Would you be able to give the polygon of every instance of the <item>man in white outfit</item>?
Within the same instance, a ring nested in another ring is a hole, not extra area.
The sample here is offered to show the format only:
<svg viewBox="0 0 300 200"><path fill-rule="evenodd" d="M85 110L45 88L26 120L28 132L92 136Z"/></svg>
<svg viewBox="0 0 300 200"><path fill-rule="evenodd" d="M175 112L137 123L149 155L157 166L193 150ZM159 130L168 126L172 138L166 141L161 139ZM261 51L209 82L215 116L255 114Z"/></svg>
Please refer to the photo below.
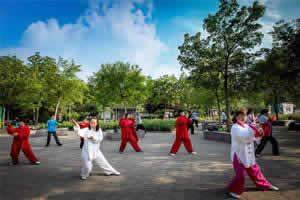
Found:
<svg viewBox="0 0 300 200"><path fill-rule="evenodd" d="M89 127L82 129L81 130L79 124L75 121L73 120L75 132L80 136L84 138L84 144L82 149L82 153L81 153L83 164L81 172L81 179L84 180L89 176L93 166L93 161L101 168L103 169L105 174L108 175L120 175L120 172L119 172L112 167L106 159L100 150L100 144L103 139L103 134L101 128L99 128L99 124L97 119L93 118L90 122L90 123Z"/></svg>

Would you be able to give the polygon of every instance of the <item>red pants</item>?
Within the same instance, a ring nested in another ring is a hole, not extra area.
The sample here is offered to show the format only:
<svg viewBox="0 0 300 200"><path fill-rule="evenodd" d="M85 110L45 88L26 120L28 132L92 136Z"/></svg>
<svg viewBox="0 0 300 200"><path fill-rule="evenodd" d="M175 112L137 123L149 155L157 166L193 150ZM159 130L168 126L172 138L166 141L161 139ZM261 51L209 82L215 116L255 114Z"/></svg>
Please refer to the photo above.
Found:
<svg viewBox="0 0 300 200"><path fill-rule="evenodd" d="M130 138L128 139L122 138L122 140L119 151L122 152L123 152L127 144L127 142L131 142L130 143L136 152L137 151L141 150L141 149L138 145L136 141L136 140Z"/></svg>
<svg viewBox="0 0 300 200"><path fill-rule="evenodd" d="M270 189L271 185L266 179L263 175L258 165L256 164L248 168L245 168L242 163L239 162L237 157L235 154L233 165L236 175L228 186L227 189L229 191L237 194L240 195L244 192L245 182L245 171L246 171L248 175L256 186L261 189L266 190Z"/></svg>
<svg viewBox="0 0 300 200"><path fill-rule="evenodd" d="M187 151L191 153L192 151L193 153L193 150L191 140L188 136L188 138L181 139L183 138L178 138L176 137L175 141L171 149L170 153L175 154L177 153L180 147L182 142L183 142L185 147Z"/></svg>
<svg viewBox="0 0 300 200"><path fill-rule="evenodd" d="M14 141L11 148L11 155L10 153L13 163L16 164L19 162L18 157L21 149L22 149L24 154L29 161L33 162L37 162L38 160L33 153L29 144L23 144L23 146L21 142L16 142Z"/></svg>

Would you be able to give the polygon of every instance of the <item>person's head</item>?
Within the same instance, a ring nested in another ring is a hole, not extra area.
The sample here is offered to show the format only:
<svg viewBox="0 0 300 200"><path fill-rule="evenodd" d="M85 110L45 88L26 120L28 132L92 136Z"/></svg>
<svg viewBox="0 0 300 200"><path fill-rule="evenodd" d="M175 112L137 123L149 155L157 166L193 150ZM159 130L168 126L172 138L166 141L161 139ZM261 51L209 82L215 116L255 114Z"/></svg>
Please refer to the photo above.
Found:
<svg viewBox="0 0 300 200"><path fill-rule="evenodd" d="M127 113L123 116L126 116L123 118L128 119L129 118L129 114Z"/></svg>
<svg viewBox="0 0 300 200"><path fill-rule="evenodd" d="M25 126L25 124L24 120L20 119L22 120L18 120L19 127L21 127Z"/></svg>
<svg viewBox="0 0 300 200"><path fill-rule="evenodd" d="M52 115L51 118L51 120L55 120L55 115Z"/></svg>
<svg viewBox="0 0 300 200"><path fill-rule="evenodd" d="M85 119L84 118L83 123L88 123L88 121L89 120Z"/></svg>
<svg viewBox="0 0 300 200"><path fill-rule="evenodd" d="M183 110L179 110L179 116L184 116L185 114Z"/></svg>
<svg viewBox="0 0 300 200"><path fill-rule="evenodd" d="M247 115L245 110L240 110L236 111L232 119L232 121L233 123L240 122L244 123L247 119Z"/></svg>
<svg viewBox="0 0 300 200"><path fill-rule="evenodd" d="M97 131L99 130L99 125L97 117L93 117L90 121L89 126L89 130L93 129Z"/></svg>
<svg viewBox="0 0 300 200"><path fill-rule="evenodd" d="M250 108L249 110L248 108L247 115L252 114L254 114L254 110Z"/></svg>
<svg viewBox="0 0 300 200"><path fill-rule="evenodd" d="M263 115L268 116L269 114L269 113L268 109L264 109L261 111L261 115Z"/></svg>

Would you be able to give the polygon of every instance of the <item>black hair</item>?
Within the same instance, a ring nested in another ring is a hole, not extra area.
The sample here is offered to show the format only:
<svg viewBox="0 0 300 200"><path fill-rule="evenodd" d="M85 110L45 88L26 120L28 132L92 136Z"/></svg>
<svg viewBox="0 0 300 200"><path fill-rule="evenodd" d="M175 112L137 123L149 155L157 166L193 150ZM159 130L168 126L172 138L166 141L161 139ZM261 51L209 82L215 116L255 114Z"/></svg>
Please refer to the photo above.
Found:
<svg viewBox="0 0 300 200"><path fill-rule="evenodd" d="M127 119L127 118L129 114L130 113L125 113L125 119Z"/></svg>
<svg viewBox="0 0 300 200"><path fill-rule="evenodd" d="M184 110L179 110L178 113L179 116L181 112L184 112Z"/></svg>
<svg viewBox="0 0 300 200"><path fill-rule="evenodd" d="M100 130L99 129L99 121L97 117L92 117L90 121L91 123L91 120L95 119L97 123L96 127L96 131ZM89 126L88 127L90 131L91 129L90 123L89 122Z"/></svg>
<svg viewBox="0 0 300 200"><path fill-rule="evenodd" d="M236 120L237 116L238 116L242 114L242 115L246 115L246 114L245 110L239 110L237 111L236 111L232 119L232 122L235 123L237 122L237 118Z"/></svg>
<svg viewBox="0 0 300 200"><path fill-rule="evenodd" d="M269 112L269 110L267 109L263 109L261 112L262 115L264 115L264 114Z"/></svg>
<svg viewBox="0 0 300 200"><path fill-rule="evenodd" d="M250 108L249 110L248 108L247 115L248 115L253 112L254 112L254 110Z"/></svg>

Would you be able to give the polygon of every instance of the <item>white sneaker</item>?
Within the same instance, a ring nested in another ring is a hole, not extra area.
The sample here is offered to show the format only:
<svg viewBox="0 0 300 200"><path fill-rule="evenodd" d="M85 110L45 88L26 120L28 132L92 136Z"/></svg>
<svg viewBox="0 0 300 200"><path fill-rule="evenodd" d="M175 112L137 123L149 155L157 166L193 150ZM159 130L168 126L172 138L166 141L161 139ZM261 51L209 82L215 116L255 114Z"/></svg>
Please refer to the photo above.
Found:
<svg viewBox="0 0 300 200"><path fill-rule="evenodd" d="M37 165L40 165L40 161L37 161L33 164Z"/></svg>
<svg viewBox="0 0 300 200"><path fill-rule="evenodd" d="M83 176L81 176L80 179L82 180L86 180L87 178Z"/></svg>
<svg viewBox="0 0 300 200"><path fill-rule="evenodd" d="M235 194L237 193L230 192L229 195L234 198L239 199L240 197L240 195Z"/></svg>
<svg viewBox="0 0 300 200"><path fill-rule="evenodd" d="M177 156L175 154L171 153L169 153L169 156L173 157Z"/></svg>
<svg viewBox="0 0 300 200"><path fill-rule="evenodd" d="M272 185L270 189L271 190L275 191L279 191L279 188L275 186Z"/></svg>
<svg viewBox="0 0 300 200"><path fill-rule="evenodd" d="M113 175L118 176L120 176L120 172L115 172L111 173L105 173L105 175L109 176Z"/></svg>
<svg viewBox="0 0 300 200"><path fill-rule="evenodd" d="M198 153L196 152L192 152L189 154L195 155Z"/></svg>

